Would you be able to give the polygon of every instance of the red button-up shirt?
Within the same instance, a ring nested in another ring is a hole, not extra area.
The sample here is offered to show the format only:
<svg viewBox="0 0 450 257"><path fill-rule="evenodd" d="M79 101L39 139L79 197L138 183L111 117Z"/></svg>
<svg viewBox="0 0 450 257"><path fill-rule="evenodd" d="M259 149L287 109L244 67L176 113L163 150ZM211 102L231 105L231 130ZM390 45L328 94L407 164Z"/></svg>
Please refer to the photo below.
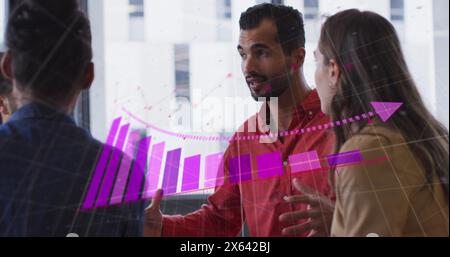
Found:
<svg viewBox="0 0 450 257"><path fill-rule="evenodd" d="M288 164L290 155L312 151L316 150L322 163L325 156L332 153L334 138L331 130L322 129L307 133L285 136L283 142L277 139L272 143L262 143L258 140L241 140L231 141L224 155L224 172L226 179L223 185L216 187L215 191L208 199L208 205L203 205L199 210L184 216L163 216L163 236L237 236L241 232L242 226L246 221L251 236L282 236L281 230L288 225L279 221L279 216L285 212L305 210L307 206L300 204L293 205L285 202L282 197L301 194L294 187L292 182L294 177L299 178L302 183L314 189L321 194L334 198L328 182L328 170L318 170L307 172L291 173L291 168ZM292 121L289 130L298 130L328 123L329 119L320 110L320 100L315 89L294 109ZM276 152L281 153L283 164L284 174L266 179L258 179L257 156ZM230 183L228 178L229 172L229 159L249 154L251 159L252 180L238 184ZM245 136L264 135L258 122L256 132L237 132L235 136ZM247 126L249 121L255 118L259 120L260 113L246 121L243 126ZM265 110L264 104L261 111Z"/></svg>

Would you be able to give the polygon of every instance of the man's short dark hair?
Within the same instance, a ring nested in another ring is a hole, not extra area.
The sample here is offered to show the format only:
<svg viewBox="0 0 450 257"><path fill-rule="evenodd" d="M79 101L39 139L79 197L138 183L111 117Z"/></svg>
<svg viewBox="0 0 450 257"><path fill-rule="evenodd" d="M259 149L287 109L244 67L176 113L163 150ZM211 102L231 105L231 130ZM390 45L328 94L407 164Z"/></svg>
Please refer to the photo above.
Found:
<svg viewBox="0 0 450 257"><path fill-rule="evenodd" d="M305 47L305 34L302 14L297 10L291 7L276 4L264 3L249 8L244 12L241 15L239 23L241 30L248 30L253 29L259 26L263 20L267 19L273 21L277 29L278 35L277 41L281 44L285 54L291 54L293 50L303 47Z"/></svg>
<svg viewBox="0 0 450 257"><path fill-rule="evenodd" d="M28 90L34 95L52 98L65 98L71 96L76 89L75 84L81 80L92 58L91 33L89 21L85 15L80 9L77 0L21 0L16 6L9 17L6 35L6 44L13 58L12 65L13 73L15 78L23 89Z"/></svg>

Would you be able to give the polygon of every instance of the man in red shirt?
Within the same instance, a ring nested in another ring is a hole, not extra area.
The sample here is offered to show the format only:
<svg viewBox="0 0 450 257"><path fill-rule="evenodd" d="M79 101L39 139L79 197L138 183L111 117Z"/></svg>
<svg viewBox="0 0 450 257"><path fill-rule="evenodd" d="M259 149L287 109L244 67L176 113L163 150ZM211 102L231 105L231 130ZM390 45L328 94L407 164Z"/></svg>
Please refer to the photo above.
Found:
<svg viewBox="0 0 450 257"><path fill-rule="evenodd" d="M289 156L307 152L316 151L322 157L331 153L333 144L333 134L325 129L314 130L307 133L297 133L304 129L329 123L329 119L322 114L317 92L307 86L302 73L302 68L305 57L305 42L302 15L296 10L287 6L268 4L261 4L250 8L241 15L240 24L241 29L238 50L242 60L242 69L253 98L264 101L260 112L245 122L235 135L236 138L249 137L254 140L232 140L223 158L223 163L225 178L224 184L216 187L215 191L208 199L209 204L196 211L185 216L162 216L159 207L161 199L159 190L150 207L146 211L146 219L145 236L238 236L245 221L251 236L276 236L293 235L298 236L327 235L333 209L331 202L331 190L329 186L327 172L319 169L306 172L294 172ZM281 164L277 169L268 173L260 172L268 165L262 155ZM279 132L289 131L289 135L259 138L274 131L275 126ZM305 194L300 185L312 190ZM276 97L279 101L270 101L271 97ZM268 123L265 117L271 118Z"/></svg>

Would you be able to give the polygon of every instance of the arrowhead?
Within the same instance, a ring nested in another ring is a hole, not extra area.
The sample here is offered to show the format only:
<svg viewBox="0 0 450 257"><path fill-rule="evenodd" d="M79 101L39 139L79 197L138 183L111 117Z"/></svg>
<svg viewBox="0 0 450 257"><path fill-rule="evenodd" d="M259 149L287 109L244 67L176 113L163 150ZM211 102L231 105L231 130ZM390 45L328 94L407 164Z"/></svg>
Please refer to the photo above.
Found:
<svg viewBox="0 0 450 257"><path fill-rule="evenodd" d="M386 122L400 107L404 104L400 102L371 102L371 104L375 110L375 111L383 121L384 122Z"/></svg>

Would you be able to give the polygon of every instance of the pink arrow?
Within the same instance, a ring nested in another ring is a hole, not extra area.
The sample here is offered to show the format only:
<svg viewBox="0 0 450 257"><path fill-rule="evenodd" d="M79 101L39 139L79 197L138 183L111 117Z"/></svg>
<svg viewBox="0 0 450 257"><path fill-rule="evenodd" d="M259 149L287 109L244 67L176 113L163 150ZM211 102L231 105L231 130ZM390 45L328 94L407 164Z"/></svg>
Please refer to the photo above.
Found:
<svg viewBox="0 0 450 257"><path fill-rule="evenodd" d="M375 111L383 121L384 122L386 122L400 107L404 104L400 102L371 102L371 104L375 110Z"/></svg>

